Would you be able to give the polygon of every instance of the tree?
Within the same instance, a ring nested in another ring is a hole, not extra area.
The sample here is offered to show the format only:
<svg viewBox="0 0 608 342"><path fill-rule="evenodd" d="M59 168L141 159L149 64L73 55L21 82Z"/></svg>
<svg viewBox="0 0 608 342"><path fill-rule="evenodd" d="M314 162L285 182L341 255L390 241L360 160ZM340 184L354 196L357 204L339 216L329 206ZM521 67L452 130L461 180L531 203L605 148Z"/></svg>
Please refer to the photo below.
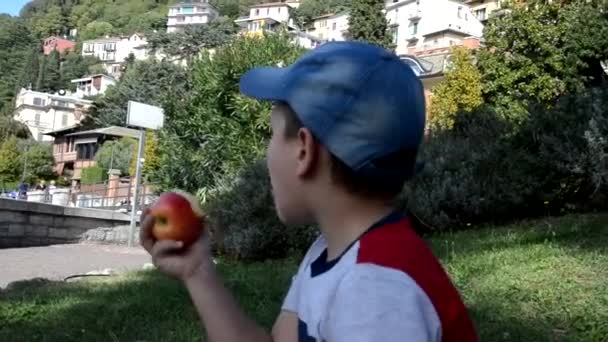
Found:
<svg viewBox="0 0 608 342"><path fill-rule="evenodd" d="M296 21L300 27L307 27L311 23L313 18L323 15L342 12L343 11L347 11L351 5L351 0L307 0L302 2L298 8L294 10L294 16Z"/></svg>
<svg viewBox="0 0 608 342"><path fill-rule="evenodd" d="M473 63L471 54L466 48L461 47L452 49L451 64L449 70L445 72L444 79L433 90L433 96L430 105L430 121L431 127L441 129L451 129L454 124L456 114L461 111L469 112L473 110L482 103L482 98L481 75L479 71Z"/></svg>
<svg viewBox="0 0 608 342"><path fill-rule="evenodd" d="M129 174L129 166L132 160L135 159L133 153L133 146L137 145L134 139L125 137L118 140L111 140L105 142L95 156L96 161L98 166L102 168L106 172L111 169L119 169L123 175Z"/></svg>
<svg viewBox="0 0 608 342"><path fill-rule="evenodd" d="M45 61L40 86L39 91L48 92L55 92L61 89L63 84L62 82L61 67L61 60L60 53L55 50L49 56L45 57Z"/></svg>
<svg viewBox="0 0 608 342"><path fill-rule="evenodd" d="M146 138L144 150L144 163L142 167L142 175L144 180L150 181L153 176L155 170L157 170L160 164L160 158L158 154L158 143L156 135L153 131L148 130L146 133ZM136 173L137 162L137 158L132 158L129 169L129 174L134 176ZM136 142L133 146L132 154L137 157L138 151L138 145Z"/></svg>
<svg viewBox="0 0 608 342"><path fill-rule="evenodd" d="M509 9L511 14L492 17L485 29L486 48L480 50L478 66L483 76L483 87L484 97L488 103L503 109L504 116L517 121L526 117L526 106L534 101L552 106L560 95L579 92L587 87L598 85L607 79L601 65L608 55L608 19L605 6L596 1L575 0L566 2L551 2L537 1L527 6L511 5Z"/></svg>
<svg viewBox="0 0 608 342"><path fill-rule="evenodd" d="M159 132L159 145L160 165L154 175L166 188L180 188L191 191L196 191L202 188L212 189L221 177L236 173L244 165L263 156L267 139L270 137L269 118L270 107L268 103L255 101L240 94L238 85L240 76L254 66L285 64L290 64L302 54L305 50L292 44L288 34L279 33L260 38L239 37L230 43L218 48L212 58L207 52L195 63L193 71L192 92L168 99L163 105L166 117L165 126Z"/></svg>
<svg viewBox="0 0 608 342"><path fill-rule="evenodd" d="M186 93L188 88L188 72L181 67L169 62L159 62L151 60L137 61L121 78L116 85L109 88L103 96L95 101L93 107L82 123L88 127L103 127L117 125L123 125L126 119L127 104L129 100L142 102L157 106L162 104L164 98Z"/></svg>
<svg viewBox="0 0 608 342"><path fill-rule="evenodd" d="M33 31L38 38L43 38L52 35L57 35L65 30L65 19L63 15L62 8L59 6L51 6L45 11L39 15L34 16L30 22Z"/></svg>
<svg viewBox="0 0 608 342"><path fill-rule="evenodd" d="M229 20L217 20L206 25L203 25L185 28L183 32L170 33L160 32L150 35L148 42L151 52L161 51L172 60L184 60L190 65L195 58L200 54L202 49L207 48L214 48L222 45L231 40L237 29L233 21Z"/></svg>
<svg viewBox="0 0 608 342"><path fill-rule="evenodd" d="M45 87L46 73L48 63L48 59L44 56L41 56L40 61L39 68L37 74L37 78L34 89L37 91L40 91Z"/></svg>
<svg viewBox="0 0 608 342"><path fill-rule="evenodd" d="M112 35L116 32L113 25L107 22L101 21L95 21L88 23L81 33L81 39L85 40L98 38L107 35Z"/></svg>
<svg viewBox="0 0 608 342"><path fill-rule="evenodd" d="M41 54L40 47L32 48L27 58L27 60L22 69L16 91L18 92L22 88L32 88L32 89L36 86L39 67L39 59Z"/></svg>
<svg viewBox="0 0 608 342"><path fill-rule="evenodd" d="M75 90L75 84L71 83L71 80L98 73L101 62L98 58L91 56L83 56L76 52L68 52L64 57L61 69L62 87L64 89L68 89Z"/></svg>
<svg viewBox="0 0 608 342"><path fill-rule="evenodd" d="M55 174L53 170L53 166L54 160L52 152L52 145L47 143L33 141L31 140L26 140L21 143L20 149L23 161L21 162L25 163L25 180L30 183L33 183L39 180L44 180L54 178Z"/></svg>
<svg viewBox="0 0 608 342"><path fill-rule="evenodd" d="M352 0L349 21L348 37L353 40L358 41L363 41L391 49L393 48L392 38L388 31L388 24L385 16L383 12L384 8L384 2L377 0Z"/></svg>
<svg viewBox="0 0 608 342"><path fill-rule="evenodd" d="M0 145L0 181L8 181L10 182L18 180L21 174L22 162L22 157L19 151L18 146L17 140L15 137L11 137Z"/></svg>
<svg viewBox="0 0 608 342"><path fill-rule="evenodd" d="M36 44L23 20L6 15L0 13L0 115L11 115L14 108L13 101L21 73L27 61L27 56Z"/></svg>
<svg viewBox="0 0 608 342"><path fill-rule="evenodd" d="M17 121L10 115L4 116L0 115L0 144L6 140L12 137L16 137L22 139L27 139L31 138L30 132L27 126L21 122Z"/></svg>

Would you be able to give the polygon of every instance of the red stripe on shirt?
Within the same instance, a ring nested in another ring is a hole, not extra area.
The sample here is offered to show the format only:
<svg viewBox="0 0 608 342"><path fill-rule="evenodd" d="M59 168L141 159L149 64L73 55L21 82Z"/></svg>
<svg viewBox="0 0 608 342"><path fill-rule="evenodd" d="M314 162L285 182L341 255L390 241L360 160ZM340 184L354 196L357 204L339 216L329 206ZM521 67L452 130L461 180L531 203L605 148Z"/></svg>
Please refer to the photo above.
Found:
<svg viewBox="0 0 608 342"><path fill-rule="evenodd" d="M442 342L477 342L477 336L472 322L458 292L445 271L426 243L416 235L411 226L411 222L407 217L397 222L390 223L372 230L367 233L360 239L357 263L370 263L402 271L409 275L427 295L430 299L440 319L442 330Z"/></svg>

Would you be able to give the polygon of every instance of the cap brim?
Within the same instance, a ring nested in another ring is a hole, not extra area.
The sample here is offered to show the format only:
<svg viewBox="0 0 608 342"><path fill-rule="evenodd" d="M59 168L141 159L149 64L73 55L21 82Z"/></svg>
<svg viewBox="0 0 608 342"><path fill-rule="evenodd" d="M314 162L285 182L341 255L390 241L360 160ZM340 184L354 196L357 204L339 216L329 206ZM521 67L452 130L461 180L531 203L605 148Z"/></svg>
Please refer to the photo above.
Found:
<svg viewBox="0 0 608 342"><path fill-rule="evenodd" d="M247 96L260 100L280 101L285 100L284 77L288 68L264 67L259 67L250 70L241 77L239 85L241 93Z"/></svg>

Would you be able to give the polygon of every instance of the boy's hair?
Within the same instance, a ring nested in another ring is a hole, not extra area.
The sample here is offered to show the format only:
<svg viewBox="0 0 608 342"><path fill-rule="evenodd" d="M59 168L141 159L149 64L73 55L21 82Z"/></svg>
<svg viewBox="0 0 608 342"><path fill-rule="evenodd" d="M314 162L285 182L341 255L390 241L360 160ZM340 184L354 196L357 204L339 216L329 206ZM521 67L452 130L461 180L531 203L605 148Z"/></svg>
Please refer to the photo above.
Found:
<svg viewBox="0 0 608 342"><path fill-rule="evenodd" d="M331 173L333 181L345 187L348 192L361 196L365 196L375 199L383 199L392 200L399 195L403 188L405 179L398 184L393 183L387 184L381 182L375 179L358 174L338 158L330 152L331 158ZM280 112L284 114L285 130L285 137L289 139L295 138L300 130L304 125L293 110L287 103L281 102L276 102L275 105L280 106L282 110ZM389 156L382 161L386 165L401 163L412 153L408 151L400 151Z"/></svg>

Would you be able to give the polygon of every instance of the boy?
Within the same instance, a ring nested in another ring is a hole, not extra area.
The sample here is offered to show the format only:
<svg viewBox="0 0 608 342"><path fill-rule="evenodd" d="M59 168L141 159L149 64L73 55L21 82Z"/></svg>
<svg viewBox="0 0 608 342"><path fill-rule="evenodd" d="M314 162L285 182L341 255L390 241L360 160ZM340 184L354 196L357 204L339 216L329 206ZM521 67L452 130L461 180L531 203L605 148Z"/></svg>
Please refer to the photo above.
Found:
<svg viewBox="0 0 608 342"><path fill-rule="evenodd" d="M268 149L267 160L277 214L284 224L317 224L322 234L309 250L294 278L271 334L266 332L240 310L214 270L210 249L205 237L184 251L179 241L153 241L150 234L152 219L144 218L141 240L161 271L183 280L206 328L209 340L215 342L274 341L278 342L313 341L341 342L420 341L476 341L476 334L460 297L437 260L412 230L409 218L395 211L392 202L414 172L416 155L423 136L425 113L423 88L411 69L390 52L364 43L337 42L326 44L310 52L287 68L256 68L245 74L240 82L241 92L256 99L274 101L271 117L272 135Z"/></svg>

